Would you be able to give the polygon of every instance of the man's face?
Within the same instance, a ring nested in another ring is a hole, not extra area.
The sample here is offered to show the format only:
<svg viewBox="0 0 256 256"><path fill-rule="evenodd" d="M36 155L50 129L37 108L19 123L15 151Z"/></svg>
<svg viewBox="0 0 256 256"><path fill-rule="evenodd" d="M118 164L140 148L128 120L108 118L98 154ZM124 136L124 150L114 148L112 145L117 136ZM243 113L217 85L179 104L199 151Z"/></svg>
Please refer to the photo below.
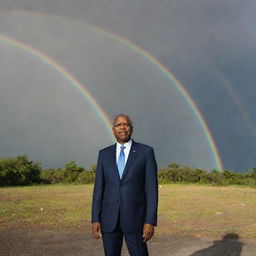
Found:
<svg viewBox="0 0 256 256"><path fill-rule="evenodd" d="M124 116L119 116L115 121L115 122L112 129L113 133L116 138L117 142L121 143L119 144L123 144L126 142L130 139L132 134L133 128L129 121L129 119Z"/></svg>

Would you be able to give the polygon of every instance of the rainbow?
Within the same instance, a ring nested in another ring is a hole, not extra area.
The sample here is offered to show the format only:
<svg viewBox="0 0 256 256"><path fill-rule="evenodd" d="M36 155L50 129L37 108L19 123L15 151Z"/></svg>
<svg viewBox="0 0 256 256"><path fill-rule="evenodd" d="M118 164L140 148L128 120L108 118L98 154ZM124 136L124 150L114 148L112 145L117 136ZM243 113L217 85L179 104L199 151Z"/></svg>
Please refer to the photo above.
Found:
<svg viewBox="0 0 256 256"><path fill-rule="evenodd" d="M219 152L215 143L213 137L201 112L194 101L185 88L181 83L169 69L162 64L159 60L142 48L124 38L110 32L91 25L85 24L88 26L93 28L97 31L106 35L108 35L115 39L120 41L133 50L139 53L146 59L153 64L157 66L160 71L165 75L166 75L168 79L172 81L176 88L182 95L186 100L186 102L199 123L203 129L205 135L211 149L213 155L216 162L217 168L220 170L224 170Z"/></svg>
<svg viewBox="0 0 256 256"><path fill-rule="evenodd" d="M38 13L34 13L22 11L11 11L8 13L16 14L20 13L36 15L57 17L58 18L67 20L85 26L105 35L117 40L133 50L137 52L141 55L148 61L154 65L174 84L176 88L181 94L185 99L190 109L202 128L211 150L218 169L223 171L222 161L212 135L202 114L198 108L195 102L188 93L184 87L170 70L166 67L157 59L155 57L139 46L120 36L113 33L87 23L82 23L77 21L71 20L61 17L55 15L51 15ZM0 40L6 43L16 47L40 59L67 78L89 101L93 107L101 117L108 128L108 129L112 137L111 127L111 123L108 117L105 112L100 106L95 99L87 89L71 74L62 66L54 60L48 56L28 45L21 42L2 35L0 35Z"/></svg>
<svg viewBox="0 0 256 256"><path fill-rule="evenodd" d="M89 102L93 108L99 115L101 117L107 128L109 133L113 138L114 139L111 128L112 126L111 122L109 118L105 112L97 102L95 98L93 96L80 81L79 81L62 66L57 62L48 56L32 47L19 41L10 38L2 35L0 35L0 42L3 42L8 44L28 53L33 56L37 57L38 58L55 70L65 77L68 81L76 87L79 91Z"/></svg>
<svg viewBox="0 0 256 256"><path fill-rule="evenodd" d="M231 97L235 103L241 114L247 126L251 132L251 133L255 138L256 136L256 130L254 125L252 121L247 113L243 104L239 96L233 88L225 76L218 70L216 66L214 66L213 65L212 70L214 70L220 79L225 89Z"/></svg>

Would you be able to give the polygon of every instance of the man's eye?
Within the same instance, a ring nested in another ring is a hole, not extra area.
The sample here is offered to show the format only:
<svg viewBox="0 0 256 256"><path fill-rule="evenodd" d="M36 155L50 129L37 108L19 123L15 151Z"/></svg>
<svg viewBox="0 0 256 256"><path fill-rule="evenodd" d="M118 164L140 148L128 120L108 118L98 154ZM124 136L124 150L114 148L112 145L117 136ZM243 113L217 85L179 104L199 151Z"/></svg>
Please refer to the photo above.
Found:
<svg viewBox="0 0 256 256"><path fill-rule="evenodd" d="M126 127L127 127L131 125L127 123L122 123L124 124L116 124L115 127L121 127L122 125Z"/></svg>

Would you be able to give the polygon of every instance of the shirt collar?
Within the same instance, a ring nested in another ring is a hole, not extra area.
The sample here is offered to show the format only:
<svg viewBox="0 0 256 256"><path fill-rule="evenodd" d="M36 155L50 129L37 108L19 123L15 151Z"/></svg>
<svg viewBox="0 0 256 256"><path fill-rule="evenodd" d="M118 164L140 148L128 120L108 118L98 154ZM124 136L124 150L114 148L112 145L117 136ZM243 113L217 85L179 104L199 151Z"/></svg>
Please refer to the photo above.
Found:
<svg viewBox="0 0 256 256"><path fill-rule="evenodd" d="M119 144L121 143L117 142L117 147L120 149L121 146L125 146L126 150L127 149L131 148L132 142L133 142L131 138L129 141L124 144Z"/></svg>

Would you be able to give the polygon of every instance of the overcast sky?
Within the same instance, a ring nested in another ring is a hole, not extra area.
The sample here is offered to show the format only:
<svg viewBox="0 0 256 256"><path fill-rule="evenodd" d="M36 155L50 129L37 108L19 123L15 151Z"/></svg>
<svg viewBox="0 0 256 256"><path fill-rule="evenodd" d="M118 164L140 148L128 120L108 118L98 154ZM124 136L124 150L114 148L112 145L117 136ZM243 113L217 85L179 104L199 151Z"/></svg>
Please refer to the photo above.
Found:
<svg viewBox="0 0 256 256"><path fill-rule="evenodd" d="M1 158L25 153L30 157L41 162L44 167L61 167L68 161L74 160L86 167L97 161L97 150L114 142L104 121L88 97L84 96L67 77L46 62L37 54L32 54L24 50L27 46L47 56L63 67L89 91L111 120L116 113L124 112L131 115L134 120L134 139L152 145L155 149L159 166L164 166L172 162L210 170L218 167L204 130L184 96L178 91L176 86L159 67L156 62L150 61L139 48L151 54L178 78L190 95L203 115L215 142L225 169L242 172L249 168L256 167L256 128L255 111L256 94L255 15L256 1L216 0L159 1L145 0L104 0L99 1L65 0L33 0L13 1L0 1L0 34L6 38L16 40L16 45L0 39L0 121L0 150ZM138 48L125 44L124 40L136 44ZM24 44L23 49L17 46L19 41Z"/></svg>

